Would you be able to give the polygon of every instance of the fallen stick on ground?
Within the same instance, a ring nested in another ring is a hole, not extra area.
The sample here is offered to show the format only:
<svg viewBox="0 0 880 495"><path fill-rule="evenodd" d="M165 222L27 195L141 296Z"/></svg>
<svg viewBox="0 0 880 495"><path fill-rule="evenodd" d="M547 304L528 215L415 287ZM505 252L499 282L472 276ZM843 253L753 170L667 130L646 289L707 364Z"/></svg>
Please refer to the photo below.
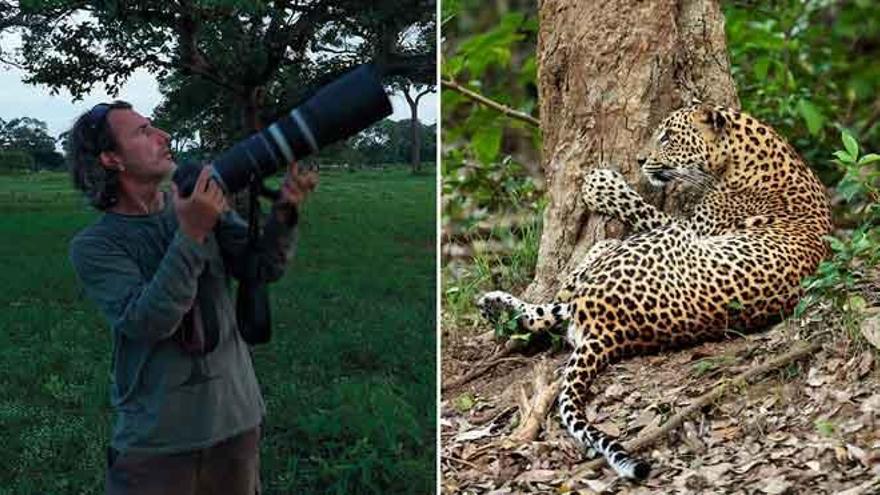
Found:
<svg viewBox="0 0 880 495"><path fill-rule="evenodd" d="M455 389L477 378L504 360L515 350L519 349L522 345L520 341L512 340L508 340L502 348L492 356L478 365L469 372L455 380L443 384L441 388L441 392L445 392L449 390Z"/></svg>
<svg viewBox="0 0 880 495"><path fill-rule="evenodd" d="M484 471L484 468L469 461L452 456L448 455L441 455L441 460L447 460L456 462L472 468L478 471Z"/></svg>
<svg viewBox="0 0 880 495"><path fill-rule="evenodd" d="M730 379L721 379L711 391L699 397L685 408L673 416L660 427L644 433L635 439L624 444L624 448L631 453L636 452L649 445L681 425L686 418L722 397L732 386L736 386L762 374L776 369L817 351L821 348L821 344L816 341L800 348L771 359L756 367L742 373ZM594 471L604 465L606 461L603 456L585 463L566 481L567 486L584 477L587 472Z"/></svg>
<svg viewBox="0 0 880 495"><path fill-rule="evenodd" d="M520 415L520 426L508 437L515 442L530 442L536 439L550 409L556 400L561 384L561 379L553 379L553 371L547 362L543 361L536 366L535 373L533 394L531 398L526 395L525 386L521 390L519 403Z"/></svg>
<svg viewBox="0 0 880 495"><path fill-rule="evenodd" d="M493 410L486 414L482 415L476 415L468 421L470 424L476 426L482 426L500 419L511 415L517 410L517 406L511 406L499 411Z"/></svg>

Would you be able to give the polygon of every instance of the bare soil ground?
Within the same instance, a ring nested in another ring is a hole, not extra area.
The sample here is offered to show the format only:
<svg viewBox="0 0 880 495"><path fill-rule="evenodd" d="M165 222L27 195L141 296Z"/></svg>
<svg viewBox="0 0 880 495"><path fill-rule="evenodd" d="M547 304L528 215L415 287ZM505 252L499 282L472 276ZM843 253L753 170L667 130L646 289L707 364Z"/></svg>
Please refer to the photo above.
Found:
<svg viewBox="0 0 880 495"><path fill-rule="evenodd" d="M726 394L639 452L653 467L650 479L640 484L619 479L606 465L595 470L583 469L589 459L562 428L554 404L535 441L515 442L510 437L520 421L520 406L555 380L569 350L546 350L530 355L514 353L471 382L443 391L441 407L441 485L443 493L501 494L514 493L650 494L880 494L880 368L877 350L863 343L858 349L831 317L812 316L812 322L780 325L764 332L676 352L628 360L604 370L593 386L588 416L600 430L626 441L656 428L718 384L810 340L821 343L821 350L746 383L733 384ZM488 324L465 328L443 325L442 378L446 385L454 382L503 345L487 336ZM548 368L543 384L534 387L535 377Z"/></svg>

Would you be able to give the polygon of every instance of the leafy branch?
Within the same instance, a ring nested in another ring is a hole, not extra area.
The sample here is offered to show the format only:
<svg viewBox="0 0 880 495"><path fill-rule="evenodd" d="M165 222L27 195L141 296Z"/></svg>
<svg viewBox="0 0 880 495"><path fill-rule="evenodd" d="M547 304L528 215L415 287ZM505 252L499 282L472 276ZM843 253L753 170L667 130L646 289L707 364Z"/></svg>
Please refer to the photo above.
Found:
<svg viewBox="0 0 880 495"><path fill-rule="evenodd" d="M465 96L470 99L495 110L509 117L526 123L538 128L540 128L540 121L532 116L516 110L493 100L469 89L450 79L442 79L441 82L442 87L455 91Z"/></svg>

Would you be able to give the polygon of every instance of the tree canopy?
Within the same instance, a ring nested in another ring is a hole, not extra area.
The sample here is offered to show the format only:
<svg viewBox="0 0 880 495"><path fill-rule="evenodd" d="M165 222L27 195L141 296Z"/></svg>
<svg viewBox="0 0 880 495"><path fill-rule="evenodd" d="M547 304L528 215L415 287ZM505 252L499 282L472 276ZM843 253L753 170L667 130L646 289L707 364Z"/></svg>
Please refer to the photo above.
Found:
<svg viewBox="0 0 880 495"><path fill-rule="evenodd" d="M389 83L399 77L427 83L434 81L434 0L414 0L365 2L350 0L286 0L253 2L240 0L180 0L164 2L146 1L25 0L21 2L0 2L0 30L18 30L22 36L22 48L16 53L0 52L1 60L18 65L27 73L25 82L46 85L54 92L64 87L79 99L97 85L103 85L109 94L115 94L136 69L144 69L157 76L166 101L158 113L173 131L203 130L209 143L225 144L264 125L324 83L359 63L374 62Z"/></svg>
<svg viewBox="0 0 880 495"><path fill-rule="evenodd" d="M6 121L0 118L0 171L39 169L57 169L63 167L64 159L55 149L55 140L49 135L47 123L27 116Z"/></svg>

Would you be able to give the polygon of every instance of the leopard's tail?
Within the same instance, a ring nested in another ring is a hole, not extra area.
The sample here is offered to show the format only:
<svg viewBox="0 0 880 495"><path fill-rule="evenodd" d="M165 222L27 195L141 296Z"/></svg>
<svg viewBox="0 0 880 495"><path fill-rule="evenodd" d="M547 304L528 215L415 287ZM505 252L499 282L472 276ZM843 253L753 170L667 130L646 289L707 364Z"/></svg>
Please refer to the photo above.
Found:
<svg viewBox="0 0 880 495"><path fill-rule="evenodd" d="M571 312L569 303L554 302L543 304L532 304L525 302L510 294L500 291L494 291L485 294L477 301L477 305L484 317L492 321L496 320L502 311L507 311L515 318L522 329L534 332L540 332L562 324L571 318Z"/></svg>
<svg viewBox="0 0 880 495"><path fill-rule="evenodd" d="M608 463L621 477L638 480L645 480L650 474L650 465L646 462L630 455L620 444L589 424L584 411L587 404L586 395L588 388L586 380L590 380L595 376L598 363L592 361L597 357L589 353L586 357L576 348L566 368L558 404L561 418L569 433L585 446L604 456Z"/></svg>

